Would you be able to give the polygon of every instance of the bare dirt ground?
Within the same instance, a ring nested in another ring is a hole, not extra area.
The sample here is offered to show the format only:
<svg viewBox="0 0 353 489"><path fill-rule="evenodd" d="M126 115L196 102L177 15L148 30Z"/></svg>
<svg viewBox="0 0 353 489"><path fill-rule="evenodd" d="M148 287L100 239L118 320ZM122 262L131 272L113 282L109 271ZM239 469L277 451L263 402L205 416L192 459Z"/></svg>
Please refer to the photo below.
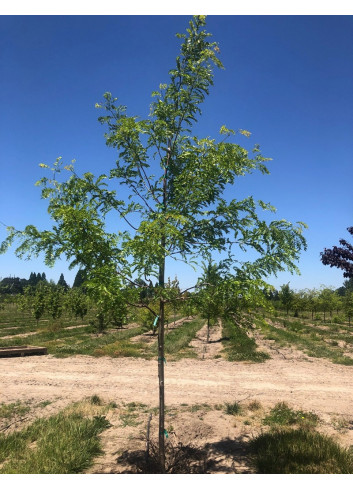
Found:
<svg viewBox="0 0 353 489"><path fill-rule="evenodd" d="M353 445L353 388L352 367L333 364L323 359L313 359L296 350L286 349L274 349L273 344L258 337L257 341L261 349L269 352L272 358L264 363L230 363L218 357L221 351L221 324L211 330L210 344L206 343L206 326L201 329L191 345L198 354L198 359L186 359L176 362L167 362L165 369L166 406L170 410L166 417L168 440L175 444L182 442L205 448L212 459L211 473L251 473L243 447L245 442L262 429L252 417L245 423L219 409L209 409L201 404L219 405L236 401L245 404L257 400L265 410L280 401L287 402L291 408L315 412L321 419L320 430L333 436L345 446ZM34 405L46 401L52 402L45 407L32 412L23 422L29 422L33 417L52 414L70 403L96 394L106 401L113 401L123 408L133 402L153 407L158 405L157 361L140 359L78 356L61 359L48 355L17 358L0 358L1 379L0 386L0 403L9 403L19 401L30 402ZM102 434L104 455L98 458L88 473L124 473L132 469L124 454L136 450L143 450L148 412L140 413L135 425L122 422L122 411L116 410L107 415L113 426ZM157 414L153 414L151 426L152 439L157 430Z"/></svg>

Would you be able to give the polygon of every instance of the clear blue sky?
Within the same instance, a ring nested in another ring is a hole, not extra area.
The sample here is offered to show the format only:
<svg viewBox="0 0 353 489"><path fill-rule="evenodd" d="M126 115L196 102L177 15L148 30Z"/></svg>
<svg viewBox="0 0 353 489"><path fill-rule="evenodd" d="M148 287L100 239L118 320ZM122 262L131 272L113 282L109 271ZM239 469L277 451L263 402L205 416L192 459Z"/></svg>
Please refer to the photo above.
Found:
<svg viewBox="0 0 353 489"><path fill-rule="evenodd" d="M353 225L352 168L353 140L353 16L270 16L210 15L206 26L219 44L225 70L216 70L215 84L202 108L203 114L196 131L199 135L216 137L221 125L236 129L243 128L252 132L251 142L260 144L263 154L274 159L269 164L270 176L252 175L240 180L232 196L250 195L271 203L277 208L277 217L292 221L305 221L309 227L305 234L309 246L298 264L302 276L284 273L270 281L277 287L289 281L293 289L318 287L322 284L338 287L343 283L343 272L321 265L319 252L338 243L340 238L351 238L345 228ZM32 223L42 229L50 227L46 201L40 200L40 190L33 185L44 173L37 165L42 162L50 164L60 155L68 162L75 158L77 171L104 172L116 159L114 152L105 146L104 129L96 120L100 113L94 107L105 91L110 91L127 107L130 115L148 116L151 92L162 82L168 82L168 70L173 68L180 44L174 33L185 31L190 16L180 15L140 16L0 16L0 166L0 220L19 229ZM52 269L46 268L41 260L21 261L10 251L0 257L0 277L17 276L28 278L31 271L40 272L57 281L62 271L71 285L76 272L69 272L64 261ZM193 282L193 271L179 266L170 266L167 274L189 287ZM6 236L6 228L0 224L0 241Z"/></svg>

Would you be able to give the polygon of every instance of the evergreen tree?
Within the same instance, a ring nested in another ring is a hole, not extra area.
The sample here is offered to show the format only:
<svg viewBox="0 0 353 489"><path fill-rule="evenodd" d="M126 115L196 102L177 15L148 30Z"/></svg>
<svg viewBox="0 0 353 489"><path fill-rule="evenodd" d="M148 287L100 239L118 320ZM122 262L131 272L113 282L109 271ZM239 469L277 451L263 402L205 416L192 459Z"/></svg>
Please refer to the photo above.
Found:
<svg viewBox="0 0 353 489"><path fill-rule="evenodd" d="M58 281L57 285L63 287L66 291L69 287L64 278L64 276L62 272L61 274Z"/></svg>
<svg viewBox="0 0 353 489"><path fill-rule="evenodd" d="M31 272L28 280L28 285L33 286L37 285L36 284L36 274L33 272Z"/></svg>
<svg viewBox="0 0 353 489"><path fill-rule="evenodd" d="M86 274L84 270L83 269L79 269L75 277L73 284L73 288L82 286L85 280Z"/></svg>

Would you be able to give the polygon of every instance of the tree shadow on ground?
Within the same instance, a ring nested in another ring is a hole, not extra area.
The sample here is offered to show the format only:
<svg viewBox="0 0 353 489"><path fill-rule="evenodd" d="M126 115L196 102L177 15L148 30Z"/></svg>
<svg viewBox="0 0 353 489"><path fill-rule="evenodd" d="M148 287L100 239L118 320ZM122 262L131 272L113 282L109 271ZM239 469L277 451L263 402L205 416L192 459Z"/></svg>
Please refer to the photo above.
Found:
<svg viewBox="0 0 353 489"><path fill-rule="evenodd" d="M251 466L249 446L248 438L241 436L233 439L229 438L225 438L213 443L207 443L202 449L207 452L208 456L207 467L209 473L255 473Z"/></svg>
<svg viewBox="0 0 353 489"><path fill-rule="evenodd" d="M241 437L233 439L226 438L216 442L208 443L203 446L194 446L190 444L184 444L180 443L174 447L171 443L166 444L166 468L165 473L174 474L217 474L254 473L250 463L248 444L248 440ZM147 458L145 450L126 451L117 458L116 462L121 466L126 467L119 473L130 474L153 474L162 473L158 460L158 449L157 445L151 444L149 456Z"/></svg>

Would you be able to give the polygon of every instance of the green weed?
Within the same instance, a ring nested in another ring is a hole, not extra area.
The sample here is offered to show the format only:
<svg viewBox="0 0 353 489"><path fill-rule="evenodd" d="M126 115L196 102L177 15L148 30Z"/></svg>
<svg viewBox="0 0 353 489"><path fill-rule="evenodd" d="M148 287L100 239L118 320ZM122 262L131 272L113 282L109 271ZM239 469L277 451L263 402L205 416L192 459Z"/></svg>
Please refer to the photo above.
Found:
<svg viewBox="0 0 353 489"><path fill-rule="evenodd" d="M307 427L312 427L316 426L319 420L318 416L314 413L291 409L285 402L280 402L275 405L275 407L271 410L269 415L265 417L263 421L265 425L275 426L277 425L282 426L299 425Z"/></svg>
<svg viewBox="0 0 353 489"><path fill-rule="evenodd" d="M236 415L241 414L242 410L242 409L241 405L237 402L232 402L234 403L226 403L225 406L225 413L229 415Z"/></svg>

